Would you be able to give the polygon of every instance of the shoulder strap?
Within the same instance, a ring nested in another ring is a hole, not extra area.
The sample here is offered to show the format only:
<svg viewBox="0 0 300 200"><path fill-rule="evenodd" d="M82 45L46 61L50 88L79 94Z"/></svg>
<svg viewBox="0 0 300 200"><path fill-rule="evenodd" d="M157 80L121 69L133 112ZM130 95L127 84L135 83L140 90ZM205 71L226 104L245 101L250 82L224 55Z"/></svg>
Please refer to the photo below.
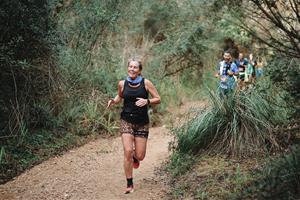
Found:
<svg viewBox="0 0 300 200"><path fill-rule="evenodd" d="M129 85L127 84L129 84L127 80L125 78L124 82L123 91L122 93L124 97L124 93L127 87L129 87Z"/></svg>
<svg viewBox="0 0 300 200"><path fill-rule="evenodd" d="M146 79L142 78L141 85L144 86L145 86L145 80Z"/></svg>
<svg viewBox="0 0 300 200"><path fill-rule="evenodd" d="M129 85L127 84L129 84L127 80L125 78L124 83L124 87L127 86Z"/></svg>

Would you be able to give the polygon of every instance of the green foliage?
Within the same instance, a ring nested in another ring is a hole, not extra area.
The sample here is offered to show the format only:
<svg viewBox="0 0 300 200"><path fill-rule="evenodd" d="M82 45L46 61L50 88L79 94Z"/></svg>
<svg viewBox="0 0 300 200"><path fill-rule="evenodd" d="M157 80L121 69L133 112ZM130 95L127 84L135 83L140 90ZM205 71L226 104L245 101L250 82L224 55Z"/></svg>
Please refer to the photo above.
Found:
<svg viewBox="0 0 300 200"><path fill-rule="evenodd" d="M5 148L3 147L1 147L0 154L0 163L2 163L5 155Z"/></svg>
<svg viewBox="0 0 300 200"><path fill-rule="evenodd" d="M61 134L61 131L57 130L50 131L52 132L41 130L25 135L22 143L18 143L17 141L9 140L8 143L1 147L0 177L0 182L2 183L8 181L10 178L15 176L26 169L54 155L56 155L70 148L83 143L84 139L71 133Z"/></svg>
<svg viewBox="0 0 300 200"><path fill-rule="evenodd" d="M108 32L114 31L116 23L120 15L120 1L95 1L85 2L77 1L72 6L72 10L69 9L65 9L58 13L58 30L64 34L63 43L57 46L58 57L61 71L64 75L64 79L68 84L66 85L68 89L76 90L74 92L80 88L87 87L96 88L104 93L108 93L111 94L113 89L116 89L111 86L116 84L118 78L114 72L119 61L109 49Z"/></svg>
<svg viewBox="0 0 300 200"><path fill-rule="evenodd" d="M1 33L0 56L1 63L0 88L0 143L1 147L0 178L1 183L11 177L28 167L40 158L35 153L27 147L29 138L33 138L37 137L34 131L43 128L53 128L56 126L54 117L52 111L53 104L49 100L56 91L57 72L53 61L52 50L56 41L55 23L51 16L52 11L50 8L52 5L50 1L5 1L0 2ZM46 99L46 103L41 103L43 99Z"/></svg>
<svg viewBox="0 0 300 200"><path fill-rule="evenodd" d="M0 12L1 24L0 29L3 34L1 35L0 54L1 65L0 86L0 135L6 137L11 128L17 131L12 134L15 134L20 130L20 124L16 124L16 121L22 121L26 124L30 124L30 108L39 97L48 93L52 86L52 79L54 75L55 68L50 68L51 58L52 38L55 34L53 32L54 23L50 17L50 13L48 1L5 1L1 1ZM7 126L10 123L12 127Z"/></svg>
<svg viewBox="0 0 300 200"><path fill-rule="evenodd" d="M191 159L187 159L188 165L188 171L180 172L180 176L172 176L171 185L172 183L171 191L172 199L232 199L232 193L237 192L244 188L250 182L254 180L252 175L253 171L256 167L257 163L254 159L245 159L241 160L231 159L226 156L216 155L210 155L204 154L196 158L188 154L186 157L192 157L192 163ZM182 159L181 162L185 162L187 160ZM178 163L178 167L182 165L182 163ZM172 170L177 170L175 166ZM171 171L171 176L174 173ZM184 155L180 156L183 158Z"/></svg>
<svg viewBox="0 0 300 200"><path fill-rule="evenodd" d="M174 21L174 17L178 17L178 13L175 12L178 10L177 5L174 0L169 0L163 3L161 2L146 3L146 4L150 4L148 9L146 9L146 11L144 23L144 34L147 38L152 39L156 42L160 42L158 41L165 39L165 37L163 34L167 29L167 28L171 26Z"/></svg>
<svg viewBox="0 0 300 200"><path fill-rule="evenodd" d="M223 14L223 18L218 21L217 24L217 30L221 31L218 33L223 36L222 37L226 38L230 38L242 45L246 45L247 46L249 45L251 41L251 37L249 33L237 25L234 21L236 21L232 15L233 14L225 13Z"/></svg>
<svg viewBox="0 0 300 200"><path fill-rule="evenodd" d="M104 110L108 94L112 95L118 79L114 71L117 61L108 49L105 41L108 31L112 31L120 13L120 9L116 9L121 1L69 2L52 0L54 1L32 1L28 2L8 1L2 2L0 16L4 20L0 27L3 33L0 50L2 71L1 76L0 114L1 158L0 168L1 178L0 182L4 181L43 159L72 146L80 141L78 135L83 136L102 133L107 131L112 135L116 129L112 116ZM68 138L69 142L63 139ZM107 76L108 72L112 76ZM98 57L99 61L94 57ZM96 93L97 97L92 93ZM40 153L44 151L48 153Z"/></svg>
<svg viewBox="0 0 300 200"><path fill-rule="evenodd" d="M282 108L280 113L277 106L271 104L264 96L260 94L261 91L257 88L248 91L231 94L226 98L222 99L212 92L210 93L211 105L212 106L198 114L195 118L188 122L176 132L178 137L177 151L180 153L191 153L196 154L202 151L207 151L217 153L226 153L233 156L247 156L259 153L267 153L271 150L280 148L276 136L272 131L272 128L281 123L287 122L287 112Z"/></svg>
<svg viewBox="0 0 300 200"><path fill-rule="evenodd" d="M267 75L269 75L272 81L277 87L282 88L288 93L284 95L285 102L286 101L293 110L293 117L298 118L300 117L300 82L300 68L299 59L291 59L283 57L274 57L268 64L268 65L265 70Z"/></svg>
<svg viewBox="0 0 300 200"><path fill-rule="evenodd" d="M187 69L192 68L197 75L201 76L201 70L203 66L202 61L200 58L202 53L208 48L205 45L205 35L203 35L202 27L198 26L193 29L179 36L175 36L175 38L172 38L161 45L156 51L164 51L168 52L166 56L165 54L163 60L164 67L163 76L175 75L186 70Z"/></svg>
<svg viewBox="0 0 300 200"><path fill-rule="evenodd" d="M179 176L184 174L189 170L190 170L193 165L192 165L195 161L195 157L192 155L185 154L181 154L176 152L174 152L170 158L170 162L166 168L174 177Z"/></svg>
<svg viewBox="0 0 300 200"><path fill-rule="evenodd" d="M261 170L256 174L256 179L250 183L240 191L235 192L235 199L298 199L300 194L300 151L298 147L295 147L291 152L286 155L282 156L278 158L274 159L270 162Z"/></svg>
<svg viewBox="0 0 300 200"><path fill-rule="evenodd" d="M38 1L40 0L26 1L15 1L17 0L9 1L6 0L1 2L0 10L1 28L2 35L1 39L0 58L2 67L9 65L18 66L27 63L32 64L34 59L40 59L49 56L50 50L50 46L49 41L47 41L49 30L53 24L49 18L50 11L48 8L48 1L46 0Z"/></svg>

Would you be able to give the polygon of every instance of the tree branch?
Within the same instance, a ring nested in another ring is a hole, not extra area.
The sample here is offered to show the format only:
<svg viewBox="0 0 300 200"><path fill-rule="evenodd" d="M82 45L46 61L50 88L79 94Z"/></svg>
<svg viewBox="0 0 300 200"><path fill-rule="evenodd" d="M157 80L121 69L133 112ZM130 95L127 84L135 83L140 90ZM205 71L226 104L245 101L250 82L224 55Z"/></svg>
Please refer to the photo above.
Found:
<svg viewBox="0 0 300 200"><path fill-rule="evenodd" d="M172 72L171 72L164 74L163 78L169 76L174 75L185 70L189 68L193 68L195 66L191 65L187 65L189 66L185 66L178 69Z"/></svg>

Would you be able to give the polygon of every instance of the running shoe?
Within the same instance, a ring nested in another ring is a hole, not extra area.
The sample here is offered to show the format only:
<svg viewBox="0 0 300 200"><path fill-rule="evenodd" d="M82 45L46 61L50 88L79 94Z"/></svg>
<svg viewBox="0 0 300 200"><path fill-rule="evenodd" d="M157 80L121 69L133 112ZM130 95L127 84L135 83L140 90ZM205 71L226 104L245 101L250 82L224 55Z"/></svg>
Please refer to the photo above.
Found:
<svg viewBox="0 0 300 200"><path fill-rule="evenodd" d="M128 194L134 192L134 189L132 184L131 186L127 187L125 191L124 190L124 194Z"/></svg>
<svg viewBox="0 0 300 200"><path fill-rule="evenodd" d="M138 159L136 159L133 155L133 168L135 169L139 168L140 163Z"/></svg>

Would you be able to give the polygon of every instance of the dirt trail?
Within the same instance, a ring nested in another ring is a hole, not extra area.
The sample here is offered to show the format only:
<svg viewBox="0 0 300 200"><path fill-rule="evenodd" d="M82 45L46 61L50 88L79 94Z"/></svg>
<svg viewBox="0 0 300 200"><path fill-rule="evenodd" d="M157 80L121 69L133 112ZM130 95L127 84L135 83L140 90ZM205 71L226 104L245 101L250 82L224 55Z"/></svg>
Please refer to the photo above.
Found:
<svg viewBox="0 0 300 200"><path fill-rule="evenodd" d="M35 200L50 199L61 200L66 199L79 200L93 200L136 199L166 199L166 187L160 177L155 175L155 171L169 155L168 148L168 144L171 139L171 136L166 128L162 127L155 127L150 129L146 158L141 163L140 168L134 171L135 192L127 195L122 193L126 182L123 169L123 154L122 145L120 137L105 139L98 139L78 148L71 150L60 157L54 157L40 164L25 172L12 181L0 186L0 199L14 200L15 199ZM184 109L181 109L177 112L181 113L188 110L189 106L184 105ZM194 106L194 102L190 105Z"/></svg>

